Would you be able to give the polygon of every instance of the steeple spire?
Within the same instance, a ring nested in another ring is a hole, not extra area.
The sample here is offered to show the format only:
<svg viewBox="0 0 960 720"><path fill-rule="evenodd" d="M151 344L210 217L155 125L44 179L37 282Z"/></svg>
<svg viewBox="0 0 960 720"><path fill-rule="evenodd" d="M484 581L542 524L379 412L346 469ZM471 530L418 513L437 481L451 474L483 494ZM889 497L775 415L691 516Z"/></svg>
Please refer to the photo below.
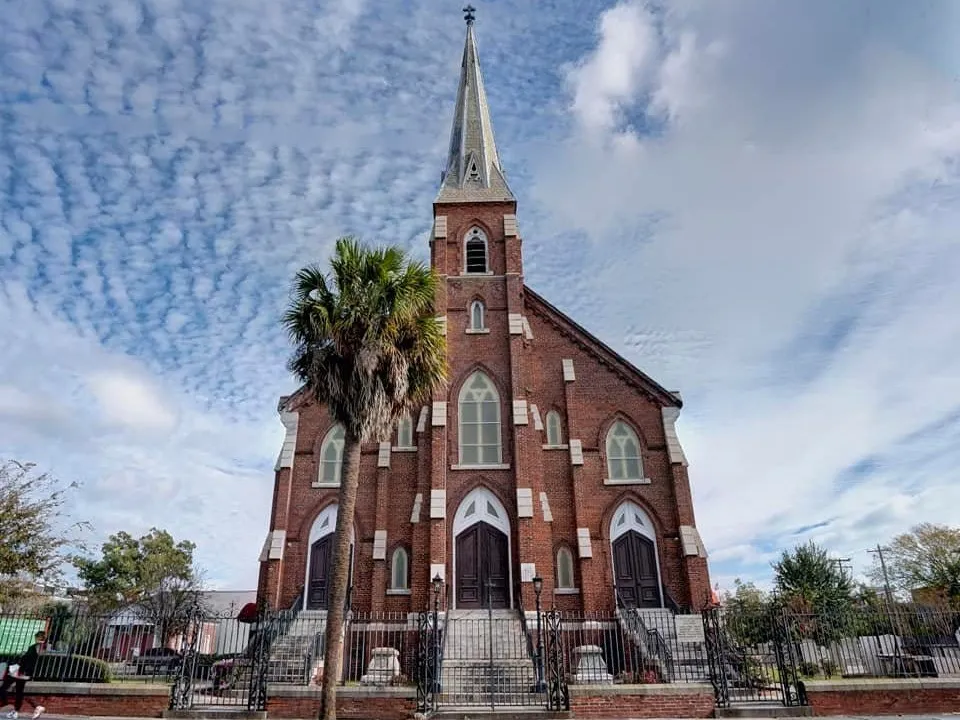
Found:
<svg viewBox="0 0 960 720"><path fill-rule="evenodd" d="M516 200L506 182L497 150L479 62L474 27L475 9L469 5L464 10L467 29L460 79L446 167L436 203L483 202L511 202Z"/></svg>

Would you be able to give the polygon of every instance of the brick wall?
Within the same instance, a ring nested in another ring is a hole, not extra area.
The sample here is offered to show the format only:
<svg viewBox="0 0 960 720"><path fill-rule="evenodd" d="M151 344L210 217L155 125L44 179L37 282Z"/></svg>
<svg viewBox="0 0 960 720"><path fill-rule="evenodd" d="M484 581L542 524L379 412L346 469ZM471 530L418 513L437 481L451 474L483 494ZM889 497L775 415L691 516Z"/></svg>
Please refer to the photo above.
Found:
<svg viewBox="0 0 960 720"><path fill-rule="evenodd" d="M700 608L710 595L706 560L683 558L678 526L695 522L686 469L670 461L660 408L676 400L630 370L560 314L531 295L522 283L522 238L504 235L503 215L516 213L515 203L437 206L435 212L446 217L447 237L431 242L432 264L446 277L438 292L438 304L446 318L450 388L436 399L447 401L446 426L433 427L428 417L424 434L415 433L416 453L392 453L390 470L378 469L376 443L364 447L355 525L357 537L354 583L354 608L406 612L423 609L429 601L430 563L447 564L448 588L452 580L453 539L450 529L461 498L481 484L492 490L511 516L512 577L519 579L521 563L534 563L544 582L544 597L553 604L555 549L564 544L573 550L580 594L564 596L559 604L568 610L607 611L614 606L609 522L617 506L628 499L645 509L655 527L661 578L678 602ZM261 591L273 606L286 607L304 584L310 527L321 510L336 499L337 490L311 487L317 476L320 444L332 422L326 411L302 396L293 402L300 414L293 468L277 472L271 528L287 530L287 544L283 561L270 561L262 574ZM451 469L458 463L457 398L462 384L475 369L483 369L500 391L503 461L510 469ZM635 427L649 484L606 485L605 432L618 417ZM513 422L513 400L536 404L542 419L551 408L561 414L564 442L574 437L582 441L584 465L574 468L567 450L544 450L545 432ZM411 595L383 598L389 560L371 560L374 530L387 530L387 548L402 544L411 550ZM463 239L473 225L480 225L488 236L491 276L463 276ZM487 334L467 334L468 308L475 298L485 302ZM529 488L533 491L534 518L516 518L516 488ZM446 489L446 519L429 519L430 488ZM509 333L509 314L525 315L534 338ZM577 527L590 530L593 558L578 558ZM576 382L563 381L562 359L573 359ZM419 526L409 522L416 493L423 497ZM539 492L547 493L554 521L544 521ZM533 593L524 587L524 600L531 610Z"/></svg>
<svg viewBox="0 0 960 720"><path fill-rule="evenodd" d="M710 685L654 685L570 686L571 710L575 718L596 718L703 718L712 717L714 709L714 695Z"/></svg>
<svg viewBox="0 0 960 720"><path fill-rule="evenodd" d="M104 684L30 682L26 688L26 696L46 708L49 714L62 715L157 718L169 707L170 691L167 686L146 687L142 686L121 686Z"/></svg>
<svg viewBox="0 0 960 720"><path fill-rule="evenodd" d="M380 720L406 720L413 715L416 707L415 690L406 688L349 688L339 688L337 698L337 714L339 718L354 718L358 720L369 720L373 718ZM320 690L316 688L290 687L286 688L272 688L268 703L268 713L271 718L293 719L298 718L314 718L318 716L320 705Z"/></svg>
<svg viewBox="0 0 960 720"><path fill-rule="evenodd" d="M817 716L844 715L894 715L952 713L960 710L960 679L904 679L888 680L884 679L831 682L808 682L806 686L809 703Z"/></svg>

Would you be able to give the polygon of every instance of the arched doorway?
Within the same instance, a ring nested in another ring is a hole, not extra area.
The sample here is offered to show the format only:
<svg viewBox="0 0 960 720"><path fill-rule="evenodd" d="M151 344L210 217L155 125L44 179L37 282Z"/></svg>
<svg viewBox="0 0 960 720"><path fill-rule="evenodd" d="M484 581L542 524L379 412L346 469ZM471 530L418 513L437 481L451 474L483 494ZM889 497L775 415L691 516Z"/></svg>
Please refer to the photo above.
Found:
<svg viewBox="0 0 960 720"><path fill-rule="evenodd" d="M612 549L612 558L618 605L643 608L662 607L662 592L655 532L649 516L635 503L627 501L622 504L613 515L610 534Z"/></svg>
<svg viewBox="0 0 960 720"><path fill-rule="evenodd" d="M332 572L334 541L338 506L334 504L325 508L315 519L309 535L303 608L307 610L327 610L330 601L329 588ZM351 527L350 560L350 577L348 587L352 584L354 557L354 533Z"/></svg>
<svg viewBox="0 0 960 720"><path fill-rule="evenodd" d="M512 607L512 575L509 520L505 509L498 499L486 488L477 488L469 493L460 504L453 522L454 548L453 562L454 568L454 607L458 609L504 608Z"/></svg>

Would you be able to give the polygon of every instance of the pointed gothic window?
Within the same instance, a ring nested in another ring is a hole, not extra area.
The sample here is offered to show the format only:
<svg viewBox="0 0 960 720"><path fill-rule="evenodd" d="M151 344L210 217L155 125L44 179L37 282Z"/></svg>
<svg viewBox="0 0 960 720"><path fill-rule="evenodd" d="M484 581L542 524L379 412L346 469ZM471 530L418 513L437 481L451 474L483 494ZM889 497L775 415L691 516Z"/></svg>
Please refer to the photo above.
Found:
<svg viewBox="0 0 960 720"><path fill-rule="evenodd" d="M394 550L391 560L391 589L396 590L405 590L409 589L409 555L404 547L399 547Z"/></svg>
<svg viewBox="0 0 960 720"><path fill-rule="evenodd" d="M476 300L471 303L470 312L470 330L481 330L485 329L485 307L482 301Z"/></svg>
<svg viewBox="0 0 960 720"><path fill-rule="evenodd" d="M320 454L320 472L319 483L325 485L340 485L344 439L344 429L341 424L337 424L329 430L322 443Z"/></svg>
<svg viewBox="0 0 960 720"><path fill-rule="evenodd" d="M552 410L548 412L546 419L547 444L550 446L560 446L563 442L560 416L558 412Z"/></svg>
<svg viewBox="0 0 960 720"><path fill-rule="evenodd" d="M465 247L465 265L466 273L471 273L482 274L488 272L488 260L487 253L488 249L487 238L484 232L478 228L474 227L467 233Z"/></svg>
<svg viewBox="0 0 960 720"><path fill-rule="evenodd" d="M476 372L467 379L460 392L459 401L459 417L460 465L497 465L502 462L501 447L500 404L498 394L491 380L483 372Z"/></svg>
<svg viewBox="0 0 960 720"><path fill-rule="evenodd" d="M557 551L556 562L556 585L558 589L571 589L575 587L574 580L574 566L572 552L566 547L562 547Z"/></svg>
<svg viewBox="0 0 960 720"><path fill-rule="evenodd" d="M609 479L622 481L633 480L641 480L643 477L639 441L636 434L632 428L622 421L616 421L607 433L606 444L607 463Z"/></svg>
<svg viewBox="0 0 960 720"><path fill-rule="evenodd" d="M402 448L410 448L414 447L413 442L413 430L412 419L407 413L399 419L397 425L397 447Z"/></svg>

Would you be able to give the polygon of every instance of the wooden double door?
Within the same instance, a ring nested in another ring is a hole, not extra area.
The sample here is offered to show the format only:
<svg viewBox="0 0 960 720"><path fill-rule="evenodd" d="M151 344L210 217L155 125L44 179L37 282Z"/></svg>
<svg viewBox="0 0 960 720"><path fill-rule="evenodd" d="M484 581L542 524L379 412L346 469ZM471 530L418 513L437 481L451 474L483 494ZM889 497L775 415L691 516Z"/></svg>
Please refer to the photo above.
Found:
<svg viewBox="0 0 960 720"><path fill-rule="evenodd" d="M615 579L619 603L626 607L637 607L644 608L661 606L661 598L654 543L651 539L631 530L618 537L613 544Z"/></svg>
<svg viewBox="0 0 960 720"><path fill-rule="evenodd" d="M334 542L335 534L329 534L313 543L310 549L309 572L306 590L306 610L324 610L328 609L330 597L329 589L332 572ZM348 580L348 588L352 583L353 545L350 547L350 566Z"/></svg>
<svg viewBox="0 0 960 720"><path fill-rule="evenodd" d="M510 603L509 580L509 556L507 536L503 532L484 522L478 522L458 535L456 539L456 608L461 609L477 609L490 607L494 609L508 608Z"/></svg>

